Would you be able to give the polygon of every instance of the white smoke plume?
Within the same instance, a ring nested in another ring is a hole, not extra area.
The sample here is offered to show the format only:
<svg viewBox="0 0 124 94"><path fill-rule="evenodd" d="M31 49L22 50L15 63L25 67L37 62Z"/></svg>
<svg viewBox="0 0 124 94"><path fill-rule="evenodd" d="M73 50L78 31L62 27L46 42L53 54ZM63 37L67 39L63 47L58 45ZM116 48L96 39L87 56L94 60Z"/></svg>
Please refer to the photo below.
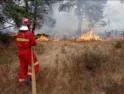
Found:
<svg viewBox="0 0 124 94"><path fill-rule="evenodd" d="M72 10L69 12L62 12L58 11L59 5L60 4L54 4L53 7L53 14L52 14L54 19L56 20L56 23L54 27L52 27L52 28L46 25L45 25L41 28L37 30L39 34L40 33L45 33L52 36L57 37L67 37L76 36L77 28L77 16L75 14L74 10ZM98 33L102 33L109 32L113 30L122 31L124 30L124 12L121 11L124 9L124 2L123 4L119 1L109 0L106 5L104 9L103 15L106 17L104 19L107 23L107 25L103 27L104 26L97 26L97 24L94 28L95 32ZM83 26L82 30L88 29L87 28L88 23L87 21L83 21Z"/></svg>

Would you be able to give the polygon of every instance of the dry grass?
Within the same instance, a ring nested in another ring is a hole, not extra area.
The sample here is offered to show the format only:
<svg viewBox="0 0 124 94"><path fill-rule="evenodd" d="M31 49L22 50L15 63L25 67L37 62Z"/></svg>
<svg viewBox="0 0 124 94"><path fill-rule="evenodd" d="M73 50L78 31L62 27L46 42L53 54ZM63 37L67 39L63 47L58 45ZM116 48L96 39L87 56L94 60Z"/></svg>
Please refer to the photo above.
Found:
<svg viewBox="0 0 124 94"><path fill-rule="evenodd" d="M123 94L124 92L124 68L123 64L124 60L124 44L121 40L121 42L87 42L83 43L61 42L44 42L38 43L37 47L34 48L36 53L37 53L39 62L40 64L40 70L37 76L37 90L38 94ZM6 65L1 65L2 69L5 72L0 72L0 75L2 75L0 79L5 86L1 86L0 88L0 92L2 92L2 94L28 94L32 93L26 88L28 87L19 90L15 87L17 82L13 80L15 79L19 78L18 77L18 63L14 62L13 63ZM11 87L7 87L8 81L11 85L13 81L14 81L14 87L12 84ZM13 77L9 78L10 75L13 75ZM11 71L7 74L6 71ZM16 57L16 61L18 62L18 60ZM3 88L5 88L3 92L2 91Z"/></svg>
<svg viewBox="0 0 124 94"><path fill-rule="evenodd" d="M12 42L11 44L7 46L2 44L0 44L0 65L3 64L8 64L12 63L16 58L17 60L17 48L15 42Z"/></svg>

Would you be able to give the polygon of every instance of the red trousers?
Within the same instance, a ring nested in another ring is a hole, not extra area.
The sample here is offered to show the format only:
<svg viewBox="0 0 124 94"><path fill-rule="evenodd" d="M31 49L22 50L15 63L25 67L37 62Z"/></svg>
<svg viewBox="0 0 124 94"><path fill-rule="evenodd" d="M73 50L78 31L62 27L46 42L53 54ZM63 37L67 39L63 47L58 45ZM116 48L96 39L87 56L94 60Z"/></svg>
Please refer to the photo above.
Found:
<svg viewBox="0 0 124 94"><path fill-rule="evenodd" d="M31 60L31 55L18 55L20 62L20 66L19 79L19 84L22 84L25 79L25 78L30 77L31 77L32 73L31 71L32 69L29 70L29 65L31 68L32 62L31 63L32 58ZM34 67L35 74L38 72L39 68L39 64L36 57L34 53L33 53Z"/></svg>

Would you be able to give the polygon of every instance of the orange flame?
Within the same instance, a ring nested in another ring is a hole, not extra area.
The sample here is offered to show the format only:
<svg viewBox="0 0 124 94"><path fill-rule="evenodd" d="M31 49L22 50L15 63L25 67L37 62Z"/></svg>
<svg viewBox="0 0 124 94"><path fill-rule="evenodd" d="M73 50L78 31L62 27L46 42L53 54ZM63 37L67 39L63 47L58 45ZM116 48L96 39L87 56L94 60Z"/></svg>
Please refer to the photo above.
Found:
<svg viewBox="0 0 124 94"><path fill-rule="evenodd" d="M119 39L124 40L124 36Z"/></svg>
<svg viewBox="0 0 124 94"><path fill-rule="evenodd" d="M91 29L92 30L86 33L81 35L77 40L78 41L85 41L98 40L102 40L99 36L93 35L93 31L95 30Z"/></svg>
<svg viewBox="0 0 124 94"><path fill-rule="evenodd" d="M51 40L51 39L45 36L42 35L36 40L41 41L47 41Z"/></svg>
<svg viewBox="0 0 124 94"><path fill-rule="evenodd" d="M111 38L110 37L106 37L108 38L104 39L104 41L111 41Z"/></svg>
<svg viewBox="0 0 124 94"><path fill-rule="evenodd" d="M55 38L52 40L57 42L61 40L58 38Z"/></svg>
<svg viewBox="0 0 124 94"><path fill-rule="evenodd" d="M108 37L104 39L100 38L100 36L96 35L94 35L94 29L90 29L92 30L83 34L78 38L73 37L71 40L67 39L68 40L61 40L61 39L57 37L55 38L51 38L47 36L42 35L36 40L41 41L49 41L60 42L63 41L61 42L65 41L63 42L70 41L76 41L74 42L78 41L76 42L80 41L78 42L83 41L112 41L113 39L109 37ZM117 39L124 40L124 36Z"/></svg>

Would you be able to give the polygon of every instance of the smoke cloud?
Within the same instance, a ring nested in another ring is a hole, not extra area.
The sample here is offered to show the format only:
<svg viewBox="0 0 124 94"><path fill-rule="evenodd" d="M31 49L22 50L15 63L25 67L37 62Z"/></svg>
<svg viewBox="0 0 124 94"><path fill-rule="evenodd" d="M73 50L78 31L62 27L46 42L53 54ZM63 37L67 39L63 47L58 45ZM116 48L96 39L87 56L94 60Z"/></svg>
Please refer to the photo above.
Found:
<svg viewBox="0 0 124 94"><path fill-rule="evenodd" d="M105 19L110 22L108 24L105 28L107 30L115 30L115 29L119 30L123 30L124 28L124 12L122 11L124 8L124 3L119 2L121 1L118 1L114 0L116 1L112 0L114 1L109 1L107 2L107 6L106 6L104 11L104 15L106 15Z"/></svg>
<svg viewBox="0 0 124 94"><path fill-rule="evenodd" d="M77 21L77 17L75 13L75 10L73 9L69 12L62 12L61 10L61 12L58 10L59 6L59 4L54 4L53 7L53 17L56 21L56 23L54 27L52 28L46 25L47 24L43 25L43 27L37 30L39 34L40 33L44 33L50 35L54 37L61 37L61 38L65 37L70 38L68 37L76 36L77 27L78 23ZM86 26L84 26L83 25L83 29L86 29ZM83 22L84 25L85 25L84 23L86 22Z"/></svg>
<svg viewBox="0 0 124 94"><path fill-rule="evenodd" d="M75 10L73 9L69 12L62 12L58 11L59 5L60 4L55 4L51 7L53 7L53 13L52 15L53 17L56 21L55 26L51 28L52 27L50 27L45 24L44 23L43 27L37 30L39 34L40 33L44 33L50 35L54 37L61 37L61 38L65 37L69 37L76 36L77 30L78 21L77 23L77 17L75 13ZM121 11L124 9L124 2L122 5L120 1L108 1L104 9L103 15L106 17L104 19L107 23L107 25L103 27L104 26L99 26L97 25L94 27L95 33L101 33L110 32L111 30L122 31L124 30L124 12ZM88 30L87 24L88 26L88 21L86 20L84 21L83 19L83 23L82 32L83 34L83 30Z"/></svg>

